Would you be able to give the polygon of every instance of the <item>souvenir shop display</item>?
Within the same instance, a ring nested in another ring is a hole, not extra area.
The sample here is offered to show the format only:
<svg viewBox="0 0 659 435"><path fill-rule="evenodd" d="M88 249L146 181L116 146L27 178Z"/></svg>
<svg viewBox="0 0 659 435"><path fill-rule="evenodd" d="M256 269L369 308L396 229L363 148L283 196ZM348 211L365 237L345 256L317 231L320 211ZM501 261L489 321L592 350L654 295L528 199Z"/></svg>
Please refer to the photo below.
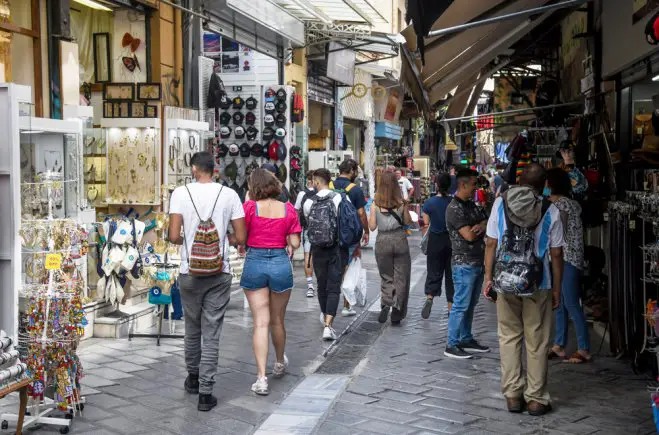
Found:
<svg viewBox="0 0 659 435"><path fill-rule="evenodd" d="M11 388L15 384L19 383L28 377L27 366L25 363L21 362L19 351L15 348L12 338L7 335L5 331L0 330L0 391Z"/></svg>
<svg viewBox="0 0 659 435"><path fill-rule="evenodd" d="M140 119L104 119L100 122L105 134L107 154L106 167L106 204L158 205L160 194L160 120L144 118Z"/></svg>
<svg viewBox="0 0 659 435"><path fill-rule="evenodd" d="M84 193L88 203L92 207L106 207L105 201L107 196L106 183L107 163L106 140L103 130L99 128L83 128L83 149L84 163L83 167Z"/></svg>
<svg viewBox="0 0 659 435"><path fill-rule="evenodd" d="M165 124L166 138L165 136L164 159L166 166L164 173L164 184L174 186L181 186L192 182L191 159L194 154L205 149L204 141L205 137L205 133L209 131L209 124L205 122L183 119L171 119L165 118Z"/></svg>

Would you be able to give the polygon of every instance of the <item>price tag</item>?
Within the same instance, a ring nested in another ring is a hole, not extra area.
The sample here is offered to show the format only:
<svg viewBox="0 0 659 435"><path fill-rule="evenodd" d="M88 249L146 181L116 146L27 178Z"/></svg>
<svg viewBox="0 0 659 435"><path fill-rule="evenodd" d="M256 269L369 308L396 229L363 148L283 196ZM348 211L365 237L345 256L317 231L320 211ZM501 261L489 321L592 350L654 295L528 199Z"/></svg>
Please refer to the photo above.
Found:
<svg viewBox="0 0 659 435"><path fill-rule="evenodd" d="M45 266L46 270L59 270L61 267L62 260L62 256L59 254L48 254L46 257Z"/></svg>

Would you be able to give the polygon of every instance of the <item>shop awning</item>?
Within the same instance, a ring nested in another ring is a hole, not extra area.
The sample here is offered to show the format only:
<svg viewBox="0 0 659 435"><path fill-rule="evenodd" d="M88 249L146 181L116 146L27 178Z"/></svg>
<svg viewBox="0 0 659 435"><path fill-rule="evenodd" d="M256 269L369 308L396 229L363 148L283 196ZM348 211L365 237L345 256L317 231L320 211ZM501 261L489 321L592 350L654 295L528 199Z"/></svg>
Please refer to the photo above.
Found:
<svg viewBox="0 0 659 435"><path fill-rule="evenodd" d="M387 21L372 4L370 0L270 0L270 1L302 21L319 21L327 24L334 23L364 23L372 26L378 24L387 23Z"/></svg>
<svg viewBox="0 0 659 435"><path fill-rule="evenodd" d="M420 78L431 105L446 98L447 94L457 87L469 87L479 77L479 73L495 59L500 56L509 56L514 53L510 48L517 42L551 15L554 11L548 11L541 14L520 16L502 21L482 25L442 36L425 39L425 64L422 68ZM475 21L512 14L543 6L553 2L546 0L471 0L453 2L433 25L432 30L439 30ZM413 51L417 49L416 35L412 26L408 26L402 33L406 40L407 47ZM472 83L466 82L473 79Z"/></svg>

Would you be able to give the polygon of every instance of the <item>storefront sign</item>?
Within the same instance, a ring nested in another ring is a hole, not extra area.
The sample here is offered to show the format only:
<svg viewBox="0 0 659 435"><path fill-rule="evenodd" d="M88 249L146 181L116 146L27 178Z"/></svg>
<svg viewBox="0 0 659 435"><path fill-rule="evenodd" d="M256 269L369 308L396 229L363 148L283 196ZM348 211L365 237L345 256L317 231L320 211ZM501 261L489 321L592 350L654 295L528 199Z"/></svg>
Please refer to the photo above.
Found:
<svg viewBox="0 0 659 435"><path fill-rule="evenodd" d="M403 130L400 125L385 121L380 122L376 122L375 131L375 137L396 140L400 140L402 136Z"/></svg>

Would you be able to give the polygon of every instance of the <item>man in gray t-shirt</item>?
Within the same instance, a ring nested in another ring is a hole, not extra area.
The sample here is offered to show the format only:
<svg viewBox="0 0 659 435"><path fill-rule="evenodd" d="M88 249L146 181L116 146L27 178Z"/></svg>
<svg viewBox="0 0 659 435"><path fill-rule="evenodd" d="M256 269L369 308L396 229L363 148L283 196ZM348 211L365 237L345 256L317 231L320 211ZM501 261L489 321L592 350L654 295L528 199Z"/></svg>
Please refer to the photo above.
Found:
<svg viewBox="0 0 659 435"><path fill-rule="evenodd" d="M489 348L478 343L473 337L471 332L474 310L479 298L483 280L484 238L487 222L487 217L483 211L477 207L473 200L477 185L477 173L469 168L458 171L456 178L457 191L446 212L446 223L452 246L452 272L455 293L448 324L448 343L444 355L451 358L466 359L473 357L469 352L489 352Z"/></svg>

